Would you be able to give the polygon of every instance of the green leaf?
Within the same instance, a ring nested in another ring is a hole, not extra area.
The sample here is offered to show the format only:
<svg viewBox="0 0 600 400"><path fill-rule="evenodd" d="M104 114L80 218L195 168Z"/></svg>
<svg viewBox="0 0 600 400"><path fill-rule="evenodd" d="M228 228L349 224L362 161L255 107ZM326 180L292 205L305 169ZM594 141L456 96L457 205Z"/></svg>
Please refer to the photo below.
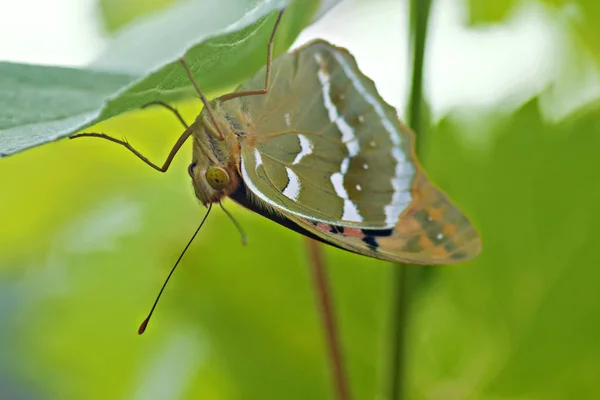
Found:
<svg viewBox="0 0 600 400"><path fill-rule="evenodd" d="M75 131L81 127L89 125L97 120L105 99L135 80L134 76L115 73L108 73L91 70L6 63L0 63L0 156L9 155L27 148L57 139Z"/></svg>
<svg viewBox="0 0 600 400"><path fill-rule="evenodd" d="M266 62L266 47L276 16L274 12L288 3L284 0L263 0L258 2L247 0L214 0L209 2L197 0L177 4L122 31L108 51L90 67L80 69L0 63L0 155L5 156L67 136L96 123L137 108L153 100L171 101L193 95L192 86L176 59L184 54L202 91L209 93L228 88L248 78ZM275 54L288 48L304 26L309 23L318 6L318 0L301 0L289 5L275 40Z"/></svg>

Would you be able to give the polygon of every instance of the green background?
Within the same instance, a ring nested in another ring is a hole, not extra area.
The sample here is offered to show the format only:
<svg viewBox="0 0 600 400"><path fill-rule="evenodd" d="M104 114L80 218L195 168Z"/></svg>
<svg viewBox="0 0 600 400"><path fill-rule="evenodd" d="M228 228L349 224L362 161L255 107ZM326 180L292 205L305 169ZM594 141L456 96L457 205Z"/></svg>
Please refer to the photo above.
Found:
<svg viewBox="0 0 600 400"><path fill-rule="evenodd" d="M192 148L187 143L167 174L159 174L111 142L83 139L46 144L0 160L0 398L40 399L319 399L332 397L328 363L303 237L226 202L249 235L249 246L242 246L234 226L216 209L183 260L145 336L135 334L167 272L203 216L204 208L196 203L186 170ZM541 105L553 92L553 87L509 112L456 110L428 128L422 151L428 173L469 214L482 235L484 250L480 257L468 264L436 268L415 294L407 323L406 390L410 399L578 399L599 397L600 359L600 257L596 243L600 226L600 103L594 100L557 122L543 114ZM381 398L386 372L393 265L329 248L325 249L353 399ZM94 130L124 136L152 160L161 161L182 131L176 120L164 110L148 109L124 114L97 125ZM595 73L600 52L597 1L577 0L578 18L556 22L569 26L576 55L591 56ZM513 1L470 1L472 27L498 22L510 13ZM109 29L124 25L110 0L101 1ZM474 146L464 139L464 132L475 132L485 126L486 145ZM199 112L199 102L192 100L176 103L189 121ZM130 0L131 11L147 9L149 2ZM549 1L545 4L559 16L564 3ZM582 60L575 56L568 61L576 72Z"/></svg>

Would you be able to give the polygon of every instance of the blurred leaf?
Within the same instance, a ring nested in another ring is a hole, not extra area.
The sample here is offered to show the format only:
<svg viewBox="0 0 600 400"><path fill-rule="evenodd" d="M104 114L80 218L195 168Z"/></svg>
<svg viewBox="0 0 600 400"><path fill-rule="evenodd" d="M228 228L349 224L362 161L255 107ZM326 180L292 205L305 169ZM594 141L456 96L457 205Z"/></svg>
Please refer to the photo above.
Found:
<svg viewBox="0 0 600 400"><path fill-rule="evenodd" d="M180 2L183 0L98 0L98 4L102 17L105 28L110 32L116 31L125 26L136 19L157 11L176 2ZM313 17L313 21L319 19L327 12L342 0L321 0L319 9ZM246 0L237 0L241 2Z"/></svg>
<svg viewBox="0 0 600 400"><path fill-rule="evenodd" d="M188 142L167 174L158 174L118 147L98 140L61 141L3 160L0 177L5 189L0 210L0 270L13 271L12 277L0 276L20 297L4 304L13 316L3 328L12 333L2 344L11 350L11 371L22 380L33 382L46 399L152 398L187 399L238 399L259 398L312 399L329 398L332 392L323 338L302 237L265 219L226 203L249 234L249 246L241 246L235 226L217 208L184 258L169 287L146 334L140 338L136 332L160 285L205 211L195 200L186 171L192 147ZM378 361L389 266L385 263L329 248L330 273L348 369L356 399L376 397ZM178 122L160 109L144 109L103 122L99 128L108 133L127 132L127 138L153 160L163 156L179 134ZM196 100L176 105L188 120L197 108ZM53 179L40 179L40 166Z"/></svg>
<svg viewBox="0 0 600 400"><path fill-rule="evenodd" d="M249 77L265 63L266 45L273 26L275 15L262 19L264 15L283 6L286 0L263 0L250 9L246 3L233 0L196 1L179 4L122 32L110 49L95 65L94 69L104 69L105 73L87 69L60 68L0 63L0 155L8 155L64 137L91 125L143 105L153 100L173 101L193 94L191 84L178 62L172 61L184 53L200 87L206 92L223 90ZM277 54L290 46L296 36L309 21L318 5L318 0L302 0L290 5L284 17L275 42ZM45 89L42 93L37 91L38 86ZM135 58L141 62L131 62Z"/></svg>
<svg viewBox="0 0 600 400"><path fill-rule="evenodd" d="M321 0L319 9L318 9L313 18L312 22L313 22L319 19L323 16L333 8L339 3L343 0Z"/></svg>
<svg viewBox="0 0 600 400"><path fill-rule="evenodd" d="M497 0L493 1L479 0L469 0L469 11L470 23L487 23L498 22L502 20L511 12L513 7L517 2L514 0Z"/></svg>
<svg viewBox="0 0 600 400"><path fill-rule="evenodd" d="M135 19L159 10L180 0L98 0L98 7L100 11L105 29L109 32L117 31Z"/></svg>
<svg viewBox="0 0 600 400"><path fill-rule="evenodd" d="M250 245L242 247L235 229L221 212L215 212L184 259L146 335L140 338L134 333L169 268L205 211L196 205L185 173L186 157L177 158L170 174L158 175L121 150L91 141L65 142L8 159L14 171L0 178L13 189L39 175L39 165L48 165L54 186L32 185L6 192L3 204L20 201L23 207L1 207L0 218L12 227L33 211L63 216L49 227L29 222L27 238L2 249L5 265L26 272L18 286L21 299L5 303L12 311L10 347L19 360L12 363L12 372L36 383L49 398L71 399L140 398L153 389L169 398L245 399L250 398L327 398L331 393L324 346L302 239L294 233L228 204L250 235ZM483 237L484 253L469 265L438 268L438 276L425 295L416 300L409 336L411 398L559 399L597 397L600 353L597 291L600 281L594 233L599 216L600 186L595 176L600 167L595 153L600 144L600 114L595 107L556 127L541 121L536 102L531 102L505 123L497 123L489 153L473 151L457 139L466 127L448 117L433 133L426 149L430 175L472 216ZM373 398L377 392L384 318L387 314L390 265L329 248L327 255L349 375L356 398ZM149 110L104 122L106 132L139 132L132 140L177 127L176 121L160 122L161 112ZM49 248L25 257L26 265L12 263L21 248L29 249L37 234L49 241ZM78 189L78 196L64 196L70 187ZM194 114L191 106L185 116Z"/></svg>
<svg viewBox="0 0 600 400"><path fill-rule="evenodd" d="M597 22L600 20L600 3L596 0L536 0L542 3L550 6L554 8L556 12L556 16L562 20L567 22L570 26L577 34L580 40L600 64L600 27ZM496 23L506 18L519 4L525 3L514 0L497 0L493 1L481 0L469 0L469 20L471 24Z"/></svg>
<svg viewBox="0 0 600 400"><path fill-rule="evenodd" d="M250 236L249 246L242 248L234 226L216 209L174 277L147 333L139 338L135 332L164 277L205 211L196 204L185 169L190 157L178 156L168 174L157 174L114 144L83 140L43 146L2 161L0 175L3 191L0 213L0 270L12 273L0 275L2 329L0 333L0 350L4 356L0 378L11 394L42 395L46 399L165 399L330 398L332 393L323 340L302 239L294 233L228 204ZM600 107L591 108L557 126L542 121L535 100L507 120L497 121L478 115L478 123L495 127L489 147L474 149L459 139L469 127L450 117L432 131L425 146L428 173L472 216L483 237L483 254L469 265L438 268L439 277L415 303L409 332L409 386L414 399L553 399L598 397L600 312L597 289L600 284L599 257L595 243L600 201L599 169ZM390 277L390 265L328 248L329 269L354 398L376 398ZM148 110L103 121L97 129L116 135L124 134L152 159L162 159L181 128L161 110ZM116 73L95 87L81 78L73 81L72 104L81 90L104 97L104 86L130 75ZM199 106L195 100L180 106L186 118L193 118ZM40 114L53 105L48 101L30 106ZM46 91L55 90L48 80L33 81ZM86 102L80 100L79 116L87 112ZM22 78L32 89L37 86L26 76Z"/></svg>
<svg viewBox="0 0 600 400"><path fill-rule="evenodd" d="M579 0L575 2L564 0L545 0L550 4L554 5L561 8L567 20L578 35L582 43L586 46L588 50L594 57L598 65L600 65L600 26L597 24L600 19L600 2L593 0Z"/></svg>
<svg viewBox="0 0 600 400"><path fill-rule="evenodd" d="M592 398L600 396L597 379L600 374L600 365L594 361L600 359L600 344L596 339L600 329L597 289L600 285L599 256L596 243L597 224L600 219L600 185L597 178L600 162L596 154L600 144L600 115L598 106L558 126L548 125L541 120L536 100L519 111L492 136L497 138L488 156L474 157L456 139L463 128L446 120L432 138L429 159L432 174L443 187L451 188L455 199L471 213L482 234L483 254L466 267L439 269L439 276L427 298L421 298L415 310L411 334L414 351L411 356L413 392L415 398L557 399L574 398Z"/></svg>

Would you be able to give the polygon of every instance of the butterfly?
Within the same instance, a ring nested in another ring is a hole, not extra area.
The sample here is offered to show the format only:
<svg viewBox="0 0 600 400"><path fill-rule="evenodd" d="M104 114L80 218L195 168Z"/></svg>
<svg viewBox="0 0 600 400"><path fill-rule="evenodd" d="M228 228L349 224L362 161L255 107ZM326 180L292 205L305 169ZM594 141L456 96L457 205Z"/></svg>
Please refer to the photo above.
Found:
<svg viewBox="0 0 600 400"><path fill-rule="evenodd" d="M470 260L480 252L480 240L477 232L466 216L428 178L417 160L414 150L415 135L398 119L396 110L382 99L371 80L361 73L353 56L346 50L322 40L313 41L294 51L272 59L273 40L282 15L280 11L269 42L266 66L234 92L208 101L198 86L185 60L180 60L205 107L189 127L174 108L160 102L154 102L172 110L186 127L162 167L155 165L127 143L100 133L83 133L71 137L92 136L101 137L123 145L153 168L165 172L179 149L189 137L193 137L193 155L188 170L198 201L209 207L226 197L251 210L303 235L348 251L383 260L414 264L449 264Z"/></svg>

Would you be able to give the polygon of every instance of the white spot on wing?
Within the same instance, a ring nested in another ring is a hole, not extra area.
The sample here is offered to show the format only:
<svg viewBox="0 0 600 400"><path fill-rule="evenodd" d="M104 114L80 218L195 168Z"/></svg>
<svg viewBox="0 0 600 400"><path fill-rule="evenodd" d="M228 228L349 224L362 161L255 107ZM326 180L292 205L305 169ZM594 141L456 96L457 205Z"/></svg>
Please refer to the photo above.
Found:
<svg viewBox="0 0 600 400"><path fill-rule="evenodd" d="M272 200L261 191L252 180L248 172L246 167L246 163L244 157L242 157L241 164L242 179L251 191L263 201L268 204L279 209L280 205ZM262 160L257 150L255 148L254 154L257 159L256 167L262 164ZM258 160L260 160L260 164L258 164Z"/></svg>
<svg viewBox="0 0 600 400"><path fill-rule="evenodd" d="M373 108L380 119L382 124L388 133L393 146L390 153L396 162L395 174L391 179L391 183L394 190L393 196L390 204L385 206L386 222L389 226L394 226L400 215L408 206L412 200L410 192L410 187L415 171L413 166L399 147L401 143L400 134L376 98L369 93L358 76L341 54L336 51L332 51L332 54L342 67L345 73L351 81L354 87ZM371 140L370 145L376 144Z"/></svg>
<svg viewBox="0 0 600 400"><path fill-rule="evenodd" d="M360 222L364 221L363 217L360 214L355 203L350 200L347 192L343 184L343 176L347 173L349 166L349 158L347 157L342 161L341 168L341 172L337 172L331 175L330 179L336 193L339 197L343 199L344 203L343 214L341 219L345 221Z"/></svg>
<svg viewBox="0 0 600 400"><path fill-rule="evenodd" d="M330 91L331 87L330 76L327 70L323 68L319 68L317 75L322 88L324 104L328 112L329 118L331 122L335 123L342 136L342 142L346 145L350 157L357 155L360 149L358 140L353 129L339 112L332 100ZM317 62L320 66L323 64L323 58L317 53L314 57Z"/></svg>
<svg viewBox="0 0 600 400"><path fill-rule="evenodd" d="M348 194L343 185L343 176L347 173L349 166L349 157L345 157L340 166L340 172L337 172L331 175L330 179L338 196L344 199L348 199Z"/></svg>
<svg viewBox="0 0 600 400"><path fill-rule="evenodd" d="M263 202L279 210L283 210L287 213L309 219L331 224L339 221L316 218L314 215L310 215L283 207L280 203L274 201L261 190L253 180L248 171L246 164L246 158L242 156L241 167L242 178L248 189ZM343 218L348 221L362 222L362 218L359 214L355 207L349 200L345 199ZM256 156L256 151L254 156L261 160L260 164L257 165L262 165L262 161L260 155ZM335 173L339 175L341 180L341 173ZM332 175L332 181L334 179ZM369 228L366 225L365 228Z"/></svg>
<svg viewBox="0 0 600 400"><path fill-rule="evenodd" d="M284 115L286 127L289 128L291 128L291 121L289 112L286 112Z"/></svg>
<svg viewBox="0 0 600 400"><path fill-rule="evenodd" d="M298 136L301 148L301 150L296 156L292 164L295 165L299 163L302 159L304 157L313 153L313 148L314 150L313 144L305 135L301 134L298 135Z"/></svg>
<svg viewBox="0 0 600 400"><path fill-rule="evenodd" d="M342 217L343 222L344 221L361 222L364 220L363 219L358 210L356 206L351 200L345 199L344 202L344 209Z"/></svg>
<svg viewBox="0 0 600 400"><path fill-rule="evenodd" d="M358 210L356 204L349 199L349 196L343 185L344 175L347 173L350 159L358 154L360 150L358 139L355 134L353 129L339 112L332 100L330 91L331 87L330 76L327 70L323 67L323 59L321 55L317 53L313 56L319 66L317 76L322 87L322 92L325 106L328 112L329 118L331 122L335 123L342 136L342 142L345 144L348 151L349 157L344 158L340 166L340 171L331 175L331 181L338 196L344 200L344 206L342 220L346 221L361 222L364 220Z"/></svg>
<svg viewBox="0 0 600 400"><path fill-rule="evenodd" d="M348 195L343 185L343 175L339 172L335 172L337 173L332 174L330 178L331 181L333 185L337 195L342 198L345 199L349 196Z"/></svg>
<svg viewBox="0 0 600 400"><path fill-rule="evenodd" d="M347 173L349 166L350 159L351 158L347 157L345 158L344 158L340 166L341 173L344 175Z"/></svg>
<svg viewBox="0 0 600 400"><path fill-rule="evenodd" d="M301 187L299 178L295 172L288 167L285 166L288 178L288 183L282 193L291 200L298 201Z"/></svg>
<svg viewBox="0 0 600 400"><path fill-rule="evenodd" d="M263 164L262 158L258 149L254 149L254 154L256 161L255 169L256 168L257 168Z"/></svg>
<svg viewBox="0 0 600 400"><path fill-rule="evenodd" d="M357 184L356 187L357 190L359 191L363 190L362 189L361 185Z"/></svg>

